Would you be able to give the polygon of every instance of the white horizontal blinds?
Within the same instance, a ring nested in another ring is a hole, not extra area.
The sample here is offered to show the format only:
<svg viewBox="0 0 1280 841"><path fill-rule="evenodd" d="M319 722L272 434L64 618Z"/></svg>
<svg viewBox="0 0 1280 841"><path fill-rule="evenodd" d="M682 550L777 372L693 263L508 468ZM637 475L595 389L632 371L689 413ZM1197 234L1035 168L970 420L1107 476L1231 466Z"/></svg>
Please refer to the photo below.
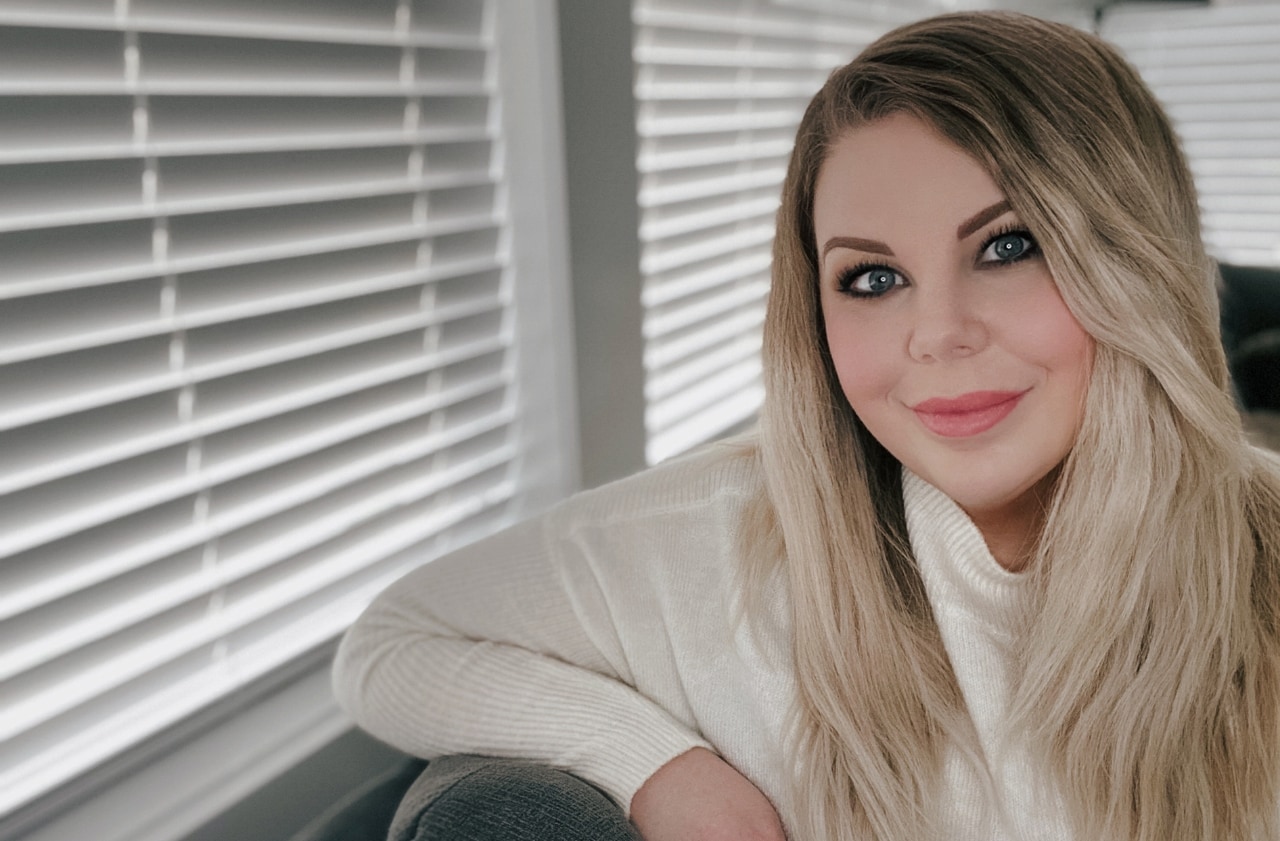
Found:
<svg viewBox="0 0 1280 841"><path fill-rule="evenodd" d="M1227 262L1251 265L1280 265L1280 1L1256 3L1223 3L1202 7L1146 9L1137 4L1120 6L1106 14L1102 33L1120 46L1165 104L1183 140L1199 188L1206 241L1214 255Z"/></svg>
<svg viewBox="0 0 1280 841"><path fill-rule="evenodd" d="M805 106L833 68L845 62L879 34L932 8L923 2L893 4L861 2L788 3L777 0L635 0L634 9L645 348L647 459L654 464L743 424L756 414L763 396L759 355L776 208L794 133Z"/></svg>
<svg viewBox="0 0 1280 841"><path fill-rule="evenodd" d="M337 634L380 587L415 563L507 521L517 492L511 301L490 4L473 0L131 0L7 0L0 10L0 441L0 814L10 811Z"/></svg>

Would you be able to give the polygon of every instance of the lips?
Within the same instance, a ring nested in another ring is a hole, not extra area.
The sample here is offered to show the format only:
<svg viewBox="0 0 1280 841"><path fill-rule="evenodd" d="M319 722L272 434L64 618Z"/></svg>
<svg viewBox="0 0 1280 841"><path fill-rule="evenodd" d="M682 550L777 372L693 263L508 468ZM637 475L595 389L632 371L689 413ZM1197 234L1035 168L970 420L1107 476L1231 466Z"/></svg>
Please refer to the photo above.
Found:
<svg viewBox="0 0 1280 841"><path fill-rule="evenodd" d="M967 437L980 434L994 427L1012 412L1029 389L1021 391L981 391L968 393L954 398L934 398L926 400L911 407L925 427L936 434L946 437Z"/></svg>

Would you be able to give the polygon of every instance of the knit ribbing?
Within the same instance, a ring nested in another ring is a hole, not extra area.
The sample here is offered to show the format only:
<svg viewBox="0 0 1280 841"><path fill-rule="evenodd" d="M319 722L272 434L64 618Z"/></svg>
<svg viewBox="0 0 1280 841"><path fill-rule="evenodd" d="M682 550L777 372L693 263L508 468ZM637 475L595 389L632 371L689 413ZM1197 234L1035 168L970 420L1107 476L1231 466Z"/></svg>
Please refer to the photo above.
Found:
<svg viewBox="0 0 1280 841"><path fill-rule="evenodd" d="M1026 743L1009 733L1009 711L1018 654L1019 633L1032 583L1027 575L1008 572L993 557L976 525L953 500L905 468L903 472L904 499L911 543L946 650L976 729L994 791L993 820L1004 822L1003 829L992 828L993 837L1016 839L1065 839L1070 837L1061 807L1049 785L1037 777ZM959 813L978 811L964 801L973 793L960 786L956 806Z"/></svg>
<svg viewBox="0 0 1280 841"><path fill-rule="evenodd" d="M1007 571L993 557L976 525L952 499L908 470L903 469L903 486L908 526L912 546L933 602L963 610L1002 634L1013 634L1027 593L1028 576Z"/></svg>

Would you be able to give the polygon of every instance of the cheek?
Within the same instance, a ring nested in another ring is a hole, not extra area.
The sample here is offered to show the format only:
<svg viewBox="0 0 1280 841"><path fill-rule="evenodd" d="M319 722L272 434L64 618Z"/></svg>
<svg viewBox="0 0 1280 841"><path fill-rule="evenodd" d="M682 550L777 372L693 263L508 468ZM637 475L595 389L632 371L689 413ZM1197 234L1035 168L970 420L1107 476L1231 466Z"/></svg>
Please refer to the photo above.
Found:
<svg viewBox="0 0 1280 841"><path fill-rule="evenodd" d="M884 399L897 381L899 371L892 352L894 340L891 334L873 320L859 320L837 317L826 320L826 335L833 363L843 392L856 413L863 415Z"/></svg>
<svg viewBox="0 0 1280 841"><path fill-rule="evenodd" d="M1017 322L1021 345L1040 358L1042 365L1049 370L1067 378L1082 392L1089 380L1095 344L1093 339L1076 320L1055 290L1051 295L1045 296L1041 303Z"/></svg>
<svg viewBox="0 0 1280 841"><path fill-rule="evenodd" d="M1068 366L1066 373L1070 386L1070 399L1074 422L1072 434L1073 441L1083 420L1087 395L1091 380L1096 344L1092 337L1076 324L1076 328L1064 343L1064 365Z"/></svg>

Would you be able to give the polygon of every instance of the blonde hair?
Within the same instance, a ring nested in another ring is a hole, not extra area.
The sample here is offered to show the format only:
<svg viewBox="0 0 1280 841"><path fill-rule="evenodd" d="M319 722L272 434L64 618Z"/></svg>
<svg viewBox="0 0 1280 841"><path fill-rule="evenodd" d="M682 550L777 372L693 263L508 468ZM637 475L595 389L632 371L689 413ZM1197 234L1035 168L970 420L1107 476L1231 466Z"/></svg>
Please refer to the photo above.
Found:
<svg viewBox="0 0 1280 841"><path fill-rule="evenodd" d="M1037 239L1065 302L1097 344L1082 429L1061 471L1031 567L1036 607L1022 640L1009 729L1026 737L1060 792L1078 837L1143 841L1275 838L1280 790L1280 470L1242 435L1218 331L1215 268L1202 249L1194 184L1169 121L1134 70L1106 43L1078 30L1013 13L963 13L922 20L890 32L833 75L811 103L799 128L779 212L764 348L767 393L758 444L767 484L743 537L749 591L760 592L781 566L790 584L798 693L789 748L794 783L788 811L800 841L931 838L945 748L956 745L977 763L976 738L907 541L899 465L865 429L842 396L822 330L812 213L815 181L831 146L843 132L896 112L918 116L983 164Z"/></svg>

